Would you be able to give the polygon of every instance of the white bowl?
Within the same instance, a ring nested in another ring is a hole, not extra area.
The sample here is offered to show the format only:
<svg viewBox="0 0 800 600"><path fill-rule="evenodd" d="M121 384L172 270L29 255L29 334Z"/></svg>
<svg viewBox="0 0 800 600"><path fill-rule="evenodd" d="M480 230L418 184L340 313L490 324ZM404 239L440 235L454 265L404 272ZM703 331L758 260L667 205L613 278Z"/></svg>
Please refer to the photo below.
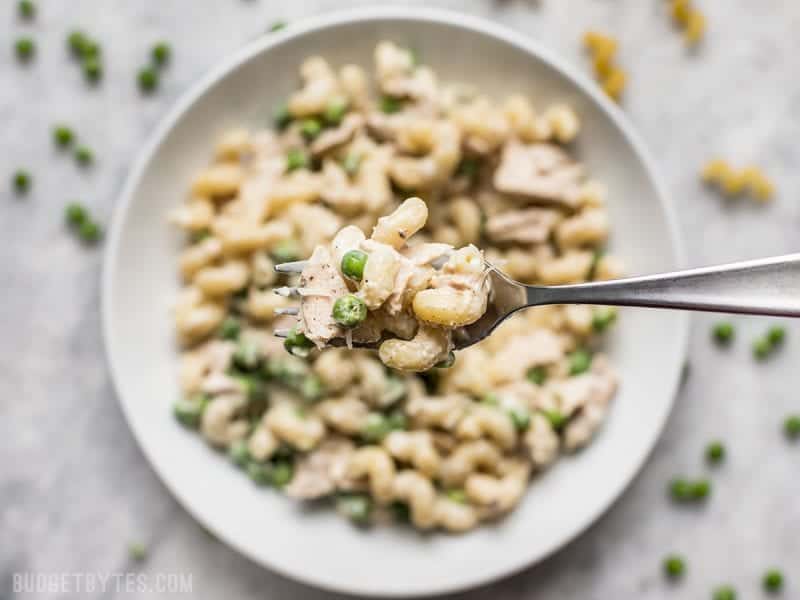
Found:
<svg viewBox="0 0 800 600"><path fill-rule="evenodd" d="M175 349L169 305L177 292L176 259L180 236L165 224L166 212L184 199L190 177L209 161L214 140L231 125L264 125L274 107L297 85L296 69L303 58L318 53L335 63L354 62L369 66L375 42L388 38L417 49L445 80L470 82L498 97L515 91L530 95L538 107L557 100L570 102L582 116L583 128L576 150L588 169L609 187L614 252L626 260L631 272L644 273L678 268L682 261L675 220L647 153L621 112L581 75L530 39L482 20L456 13L425 9L359 9L293 23L287 31L260 38L212 71L180 100L149 141L127 180L109 235L103 280L103 326L109 362L123 410L142 449L168 488L203 525L249 558L294 579L333 590L373 596L393 596L444 593L481 584L534 564L583 531L611 505L638 471L661 432L672 403L684 357L688 325L685 313L626 309L610 341L610 351L623 379L607 424L587 450L565 459L533 482L521 506L502 522L458 537L441 534L420 535L403 528L356 529L329 510L310 510L268 490L257 488L222 456L209 450L201 438L176 425L169 410L178 393Z"/></svg>

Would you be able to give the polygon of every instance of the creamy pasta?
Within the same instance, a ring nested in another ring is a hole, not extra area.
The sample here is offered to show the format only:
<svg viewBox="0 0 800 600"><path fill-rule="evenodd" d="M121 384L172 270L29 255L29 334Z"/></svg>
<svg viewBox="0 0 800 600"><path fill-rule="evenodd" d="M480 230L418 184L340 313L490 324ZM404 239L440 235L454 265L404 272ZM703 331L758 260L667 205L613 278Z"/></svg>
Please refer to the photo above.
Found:
<svg viewBox="0 0 800 600"><path fill-rule="evenodd" d="M552 285L619 277L621 261L603 252L610 230L604 189L573 156L570 144L580 133L580 118L567 104L538 109L522 94L496 100L462 85L443 82L409 50L384 41L376 47L374 80L358 65L331 66L323 57L311 57L300 66L301 86L277 113L274 129L233 129L220 138L211 164L191 181L189 197L170 218L187 236L177 267L184 284L173 311L180 345L179 380L183 395L174 408L177 418L227 454L257 485L270 485L299 500L330 498L338 511L358 523L406 521L418 528L462 532L507 514L521 501L529 481L563 454L576 451L590 441L606 417L617 385L616 372L597 347L617 313L606 307L551 306L525 310L505 322L485 341L450 356L450 330L479 318L488 300L483 257L518 281ZM335 338L381 341L379 352L319 347ZM274 273L274 264L309 258L309 266L300 276ZM315 295L298 298L276 295L275 288L299 287ZM275 328L292 329L285 341L271 335ZM350 299L333 317L336 300Z"/></svg>

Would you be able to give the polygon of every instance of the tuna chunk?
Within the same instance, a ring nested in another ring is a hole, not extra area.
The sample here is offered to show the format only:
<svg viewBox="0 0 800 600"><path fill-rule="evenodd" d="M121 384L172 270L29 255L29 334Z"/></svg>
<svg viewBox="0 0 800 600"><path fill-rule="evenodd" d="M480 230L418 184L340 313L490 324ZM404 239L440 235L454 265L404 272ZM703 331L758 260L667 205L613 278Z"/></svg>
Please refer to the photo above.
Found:
<svg viewBox="0 0 800 600"><path fill-rule="evenodd" d="M576 208L579 202L580 185L584 177L584 168L574 161L562 149L555 145L538 143L534 144L525 144L513 140L506 143L503 150L500 164L494 175L494 186L498 191L535 200L550 202L571 208Z"/></svg>
<svg viewBox="0 0 800 600"><path fill-rule="evenodd" d="M564 356L564 345L561 337L549 330L542 329L523 336L515 336L498 352L492 357L492 367L488 370L496 376L498 382L503 381L513 381L523 379L530 368L535 366L550 364L556 362Z"/></svg>
<svg viewBox="0 0 800 600"><path fill-rule="evenodd" d="M536 244L546 242L555 226L561 218L561 214L556 210L545 208L529 208L521 210L515 210L490 217L486 224L486 232L489 238L496 242L512 242L524 244Z"/></svg>
<svg viewBox="0 0 800 600"><path fill-rule="evenodd" d="M300 330L319 347L325 346L330 340L336 337L342 337L344 333L332 317L333 306L336 299L349 293L346 282L334 264L330 250L324 246L318 246L314 251L307 266L302 272L300 285L303 295L300 312Z"/></svg>
<svg viewBox="0 0 800 600"><path fill-rule="evenodd" d="M297 462L292 480L285 489L288 496L300 499L316 499L330 494L340 488L350 487L346 480L346 471L349 460L354 451L354 443L347 438L331 438L321 443L319 447L312 451Z"/></svg>

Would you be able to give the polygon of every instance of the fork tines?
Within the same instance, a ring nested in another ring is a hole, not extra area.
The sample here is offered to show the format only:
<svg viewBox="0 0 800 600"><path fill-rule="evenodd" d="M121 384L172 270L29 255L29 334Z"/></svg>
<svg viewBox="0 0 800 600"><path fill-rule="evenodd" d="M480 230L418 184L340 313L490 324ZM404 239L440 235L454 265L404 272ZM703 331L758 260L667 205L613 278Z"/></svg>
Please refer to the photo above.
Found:
<svg viewBox="0 0 800 600"><path fill-rule="evenodd" d="M290 297L300 297L301 295L299 288L295 287L284 286L284 287L275 288L273 292L281 296Z"/></svg>
<svg viewBox="0 0 800 600"><path fill-rule="evenodd" d="M281 273L287 273L298 274L302 272L308 264L308 261L295 261L291 262L287 262L275 265L275 271Z"/></svg>

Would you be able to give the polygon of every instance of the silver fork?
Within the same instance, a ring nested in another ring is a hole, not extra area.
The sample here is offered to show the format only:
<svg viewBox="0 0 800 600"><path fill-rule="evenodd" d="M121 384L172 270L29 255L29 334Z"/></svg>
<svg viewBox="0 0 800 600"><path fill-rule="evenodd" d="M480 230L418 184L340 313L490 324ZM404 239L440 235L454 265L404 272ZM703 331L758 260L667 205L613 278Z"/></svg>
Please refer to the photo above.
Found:
<svg viewBox="0 0 800 600"><path fill-rule="evenodd" d="M800 317L800 253L788 255L616 280L557 286L541 286L525 285L511 279L490 265L491 293L486 313L476 322L454 331L453 340L456 349L465 348L486 338L501 323L514 313L526 307L559 304L582 304L680 309L702 311L792 317ZM300 273L305 265L305 261L276 265L276 271L286 273ZM288 295L300 295L298 288L282 288L276 292ZM282 314L298 314L297 309L286 309ZM377 347L380 341L358 347ZM288 332L276 330L275 334L284 337Z"/></svg>

